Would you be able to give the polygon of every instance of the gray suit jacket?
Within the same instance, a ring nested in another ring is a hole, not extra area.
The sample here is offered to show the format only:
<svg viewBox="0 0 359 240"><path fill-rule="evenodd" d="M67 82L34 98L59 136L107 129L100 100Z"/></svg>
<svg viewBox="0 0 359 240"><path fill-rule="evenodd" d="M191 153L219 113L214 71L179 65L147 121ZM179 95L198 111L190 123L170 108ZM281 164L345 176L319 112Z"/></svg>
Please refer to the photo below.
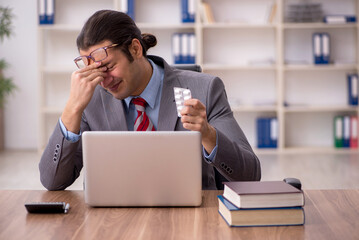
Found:
<svg viewBox="0 0 359 240"><path fill-rule="evenodd" d="M260 180L261 174L260 163L235 119L228 103L223 83L219 78L202 73L180 70L172 68L161 58L154 56L149 56L156 64L164 67L164 76L162 94L157 131L188 131L182 127L181 121L178 117L174 98L173 87L187 88L191 90L192 97L200 100L206 106L208 122L217 130L218 151L213 162L208 162L203 156L202 167L202 189L217 189L222 187L222 181L243 181ZM65 139L58 124L57 124L39 163L41 183L49 190L63 190L74 182L79 175L83 165L81 140L75 143L70 142ZM83 115L81 125L81 132L88 131L128 131L127 126L123 101L117 99L98 85L93 96Z"/></svg>

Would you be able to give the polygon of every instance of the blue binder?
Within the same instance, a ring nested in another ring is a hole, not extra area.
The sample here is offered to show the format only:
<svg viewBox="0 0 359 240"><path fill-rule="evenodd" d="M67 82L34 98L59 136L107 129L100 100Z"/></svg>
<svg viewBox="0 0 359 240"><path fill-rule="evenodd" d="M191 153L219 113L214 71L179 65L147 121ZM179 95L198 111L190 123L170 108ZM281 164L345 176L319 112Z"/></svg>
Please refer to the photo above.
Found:
<svg viewBox="0 0 359 240"><path fill-rule="evenodd" d="M45 13L46 19L46 24L54 24L55 10L55 0L46 0L46 9Z"/></svg>
<svg viewBox="0 0 359 240"><path fill-rule="evenodd" d="M189 60L188 64L195 64L196 48L196 40L195 35L194 33L190 33L189 36Z"/></svg>
<svg viewBox="0 0 359 240"><path fill-rule="evenodd" d="M273 148L277 148L278 136L278 122L277 118L271 118L269 119L270 123L270 146L268 147Z"/></svg>
<svg viewBox="0 0 359 240"><path fill-rule="evenodd" d="M319 33L314 33L313 36L313 49L314 63L317 64L321 64L322 55L321 40L321 34Z"/></svg>
<svg viewBox="0 0 359 240"><path fill-rule="evenodd" d="M180 33L174 33L172 36L172 51L174 62L174 64L181 64L181 38Z"/></svg>
<svg viewBox="0 0 359 240"><path fill-rule="evenodd" d="M265 148L264 141L264 127L263 129L264 124L263 120L265 120L261 118L257 118L256 122L257 136L257 148Z"/></svg>
<svg viewBox="0 0 359 240"><path fill-rule="evenodd" d="M349 148L350 146L350 116L344 116L343 119L343 148Z"/></svg>
<svg viewBox="0 0 359 240"><path fill-rule="evenodd" d="M326 23L330 24L351 23L355 23L357 20L355 15L326 15L328 16L324 16L323 21Z"/></svg>
<svg viewBox="0 0 359 240"><path fill-rule="evenodd" d="M349 74L347 75L348 91L348 104L353 106L357 106L358 104L358 74Z"/></svg>
<svg viewBox="0 0 359 240"><path fill-rule="evenodd" d="M46 1L48 0L38 0L38 9L39 13L38 11L39 17L39 24L46 24Z"/></svg>
<svg viewBox="0 0 359 240"><path fill-rule="evenodd" d="M134 21L135 19L135 0L120 0L120 5L121 3L120 7L121 11L125 13L130 16Z"/></svg>
<svg viewBox="0 0 359 240"><path fill-rule="evenodd" d="M330 37L328 33L323 33L321 34L322 48L322 64L329 64L330 62Z"/></svg>
<svg viewBox="0 0 359 240"><path fill-rule="evenodd" d="M181 9L182 15L181 13L182 18L182 22L185 23L193 23L195 20L195 0L181 0Z"/></svg>
<svg viewBox="0 0 359 240"><path fill-rule="evenodd" d="M127 15L129 15L135 22L135 0L128 0L128 4Z"/></svg>
<svg viewBox="0 0 359 240"><path fill-rule="evenodd" d="M257 118L256 122L257 132L257 147L260 148L277 148L278 136L278 123L277 118Z"/></svg>
<svg viewBox="0 0 359 240"><path fill-rule="evenodd" d="M330 62L330 35L327 33L314 33L313 36L313 51L314 63L317 64L329 64Z"/></svg>

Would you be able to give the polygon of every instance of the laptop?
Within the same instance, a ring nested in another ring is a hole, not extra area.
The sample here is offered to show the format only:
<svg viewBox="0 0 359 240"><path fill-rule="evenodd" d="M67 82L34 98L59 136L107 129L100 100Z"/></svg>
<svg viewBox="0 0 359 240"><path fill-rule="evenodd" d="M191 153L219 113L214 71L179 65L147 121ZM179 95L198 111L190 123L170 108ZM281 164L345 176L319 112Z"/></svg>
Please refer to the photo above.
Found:
<svg viewBox="0 0 359 240"><path fill-rule="evenodd" d="M84 190L85 202L94 207L157 206L200 206L202 201L202 175L201 136L199 132L188 131L184 132L165 131L143 132L121 131L88 131L83 133L82 140L85 185Z"/></svg>

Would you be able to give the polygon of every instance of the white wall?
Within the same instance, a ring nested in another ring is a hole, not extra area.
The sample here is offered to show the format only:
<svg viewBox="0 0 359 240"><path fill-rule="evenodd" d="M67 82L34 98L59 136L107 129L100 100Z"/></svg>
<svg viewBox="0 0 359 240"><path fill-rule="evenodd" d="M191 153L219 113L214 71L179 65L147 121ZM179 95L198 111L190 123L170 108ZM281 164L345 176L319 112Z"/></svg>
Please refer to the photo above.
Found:
<svg viewBox="0 0 359 240"><path fill-rule="evenodd" d="M5 148L14 149L33 149L37 148L38 132L38 87L37 42L37 0L0 0L0 5L9 7L13 9L13 14L16 16L13 21L14 31L14 35L0 44L0 58L4 58L11 66L5 71L6 77L11 77L19 89L8 98L5 108Z"/></svg>

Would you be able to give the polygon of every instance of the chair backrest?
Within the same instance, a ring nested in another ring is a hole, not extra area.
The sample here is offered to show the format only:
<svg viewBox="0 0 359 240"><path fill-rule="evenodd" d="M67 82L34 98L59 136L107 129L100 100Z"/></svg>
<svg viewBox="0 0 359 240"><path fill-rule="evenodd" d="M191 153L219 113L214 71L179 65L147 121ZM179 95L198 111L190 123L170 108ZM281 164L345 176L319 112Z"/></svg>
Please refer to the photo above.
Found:
<svg viewBox="0 0 359 240"><path fill-rule="evenodd" d="M185 70L189 70L198 72L202 72L202 69L200 65L192 64L174 64L176 65L171 65L174 67L178 69Z"/></svg>

